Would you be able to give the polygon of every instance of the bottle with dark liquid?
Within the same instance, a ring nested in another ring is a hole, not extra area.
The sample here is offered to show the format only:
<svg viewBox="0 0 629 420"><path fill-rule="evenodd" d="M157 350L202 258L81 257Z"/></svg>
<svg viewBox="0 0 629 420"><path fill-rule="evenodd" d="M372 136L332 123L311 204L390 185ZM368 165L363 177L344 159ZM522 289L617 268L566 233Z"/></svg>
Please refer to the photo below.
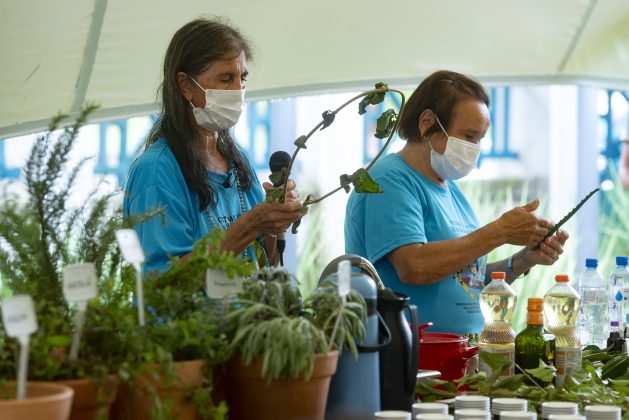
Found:
<svg viewBox="0 0 629 420"><path fill-rule="evenodd" d="M527 327L515 337L515 353L516 373L526 373L521 370L532 369L539 367L540 360L549 365L554 363L555 342L553 334L544 334L543 325L543 308L544 300L541 298L528 298L528 312ZM542 386L548 385L535 377L535 382Z"/></svg>

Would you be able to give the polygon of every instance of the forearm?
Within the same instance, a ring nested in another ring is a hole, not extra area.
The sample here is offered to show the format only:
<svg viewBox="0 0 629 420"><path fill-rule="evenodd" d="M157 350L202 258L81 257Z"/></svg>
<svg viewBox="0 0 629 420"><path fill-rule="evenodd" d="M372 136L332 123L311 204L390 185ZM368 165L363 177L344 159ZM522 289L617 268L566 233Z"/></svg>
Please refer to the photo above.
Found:
<svg viewBox="0 0 629 420"><path fill-rule="evenodd" d="M517 252L512 256L511 269L508 269L507 259L494 262L487 265L485 277L485 284L488 284L491 280L491 272L506 272L506 280L509 285L516 279L522 275L533 266L525 260L524 256L525 252L525 248Z"/></svg>
<svg viewBox="0 0 629 420"><path fill-rule="evenodd" d="M625 189L629 189L629 140L622 142L622 149L621 156L619 164L619 178L622 185Z"/></svg>
<svg viewBox="0 0 629 420"><path fill-rule="evenodd" d="M395 268L401 280L406 283L423 285L432 284L457 271L464 267L474 260L486 254L506 242L497 223L493 222L465 236L450 240L431 242L424 244L414 244L401 247L389 254L389 258Z"/></svg>
<svg viewBox="0 0 629 420"><path fill-rule="evenodd" d="M243 252L249 244L251 244L257 237L260 233L254 224L255 220L255 216L252 212L248 212L236 220L237 221L226 230L225 236L221 244L221 251L230 251L236 254Z"/></svg>

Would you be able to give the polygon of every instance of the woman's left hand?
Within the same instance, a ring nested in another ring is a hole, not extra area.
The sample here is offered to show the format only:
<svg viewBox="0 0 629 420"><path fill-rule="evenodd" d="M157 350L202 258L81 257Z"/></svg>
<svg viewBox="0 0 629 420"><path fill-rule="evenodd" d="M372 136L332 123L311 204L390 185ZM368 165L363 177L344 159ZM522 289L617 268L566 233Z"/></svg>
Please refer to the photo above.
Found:
<svg viewBox="0 0 629 420"><path fill-rule="evenodd" d="M539 249L535 250L529 247L525 248L524 255L524 259L529 266L531 267L535 265L551 265L555 263L563 252L563 247L569 236L566 231L559 229L555 234L550 237L545 239L540 245Z"/></svg>
<svg viewBox="0 0 629 420"><path fill-rule="evenodd" d="M296 185L293 180L289 179L288 181L287 190L285 201L286 202L299 201L299 193L296 188ZM264 182L262 185L266 192L267 190L274 188L272 184L268 182Z"/></svg>

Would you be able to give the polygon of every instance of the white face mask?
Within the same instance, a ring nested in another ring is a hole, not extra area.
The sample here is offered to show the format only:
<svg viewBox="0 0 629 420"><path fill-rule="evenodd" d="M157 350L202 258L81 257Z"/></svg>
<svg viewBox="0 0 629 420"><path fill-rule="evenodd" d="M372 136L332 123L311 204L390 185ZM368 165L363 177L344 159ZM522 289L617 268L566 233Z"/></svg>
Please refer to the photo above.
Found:
<svg viewBox="0 0 629 420"><path fill-rule="evenodd" d="M443 131L448 137L445 150L443 155L436 152L430 143L431 151L431 166L442 180L457 180L469 174L476 165L480 154L480 145L456 138L448 135L435 113L436 120Z"/></svg>
<svg viewBox="0 0 629 420"><path fill-rule="evenodd" d="M244 101L245 89L233 90L227 90L205 89L191 77L189 78L200 88L204 90L206 103L204 108L195 107L193 103L191 102L195 119L199 126L209 131L217 131L229 129L236 124L241 114Z"/></svg>

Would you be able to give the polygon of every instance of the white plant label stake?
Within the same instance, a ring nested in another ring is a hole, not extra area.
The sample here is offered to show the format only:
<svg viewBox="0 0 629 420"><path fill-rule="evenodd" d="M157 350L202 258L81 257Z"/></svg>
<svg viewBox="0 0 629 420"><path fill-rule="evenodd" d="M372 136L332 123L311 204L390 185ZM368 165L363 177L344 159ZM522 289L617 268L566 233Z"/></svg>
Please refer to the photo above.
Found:
<svg viewBox="0 0 629 420"><path fill-rule="evenodd" d="M38 327L37 320L35 314L33 301L30 295L16 295L6 299L2 302L2 321L8 336L17 338L20 344L19 362L17 384L17 399L21 400L25 398L25 391L28 367L28 359L30 335L37 331Z"/></svg>
<svg viewBox="0 0 629 420"><path fill-rule="evenodd" d="M145 316L143 296L142 271L142 264L146 259L136 232L132 229L121 229L116 231L116 237L124 259L135 267L136 271L136 295L138 310L138 317L140 326L145 326Z"/></svg>
<svg viewBox="0 0 629 420"><path fill-rule="evenodd" d="M242 290L242 284L243 280L241 277L229 278L225 271L217 269L208 269L206 272L206 293L209 298L216 299L221 299L231 293L237 292Z"/></svg>
<svg viewBox="0 0 629 420"><path fill-rule="evenodd" d="M339 262L337 272L338 281L337 283L339 296L345 301L346 297L349 293L351 288L350 282L351 276L351 264L349 260L344 260Z"/></svg>
<svg viewBox="0 0 629 420"><path fill-rule="evenodd" d="M351 287L350 283L351 275L351 264L349 260L340 261L337 267L337 289L338 293L341 298L342 302L342 308L343 310L346 303L346 298L350 291ZM341 317L340 314L336 320L328 346L328 352L331 350Z"/></svg>
<svg viewBox="0 0 629 420"><path fill-rule="evenodd" d="M95 267L93 263L83 263L65 266L63 274L63 290L66 301L76 303L77 307L77 311L76 326L73 334L73 338L69 356L69 361L74 361L77 359L82 331L84 324L88 301L97 296L96 275Z"/></svg>

